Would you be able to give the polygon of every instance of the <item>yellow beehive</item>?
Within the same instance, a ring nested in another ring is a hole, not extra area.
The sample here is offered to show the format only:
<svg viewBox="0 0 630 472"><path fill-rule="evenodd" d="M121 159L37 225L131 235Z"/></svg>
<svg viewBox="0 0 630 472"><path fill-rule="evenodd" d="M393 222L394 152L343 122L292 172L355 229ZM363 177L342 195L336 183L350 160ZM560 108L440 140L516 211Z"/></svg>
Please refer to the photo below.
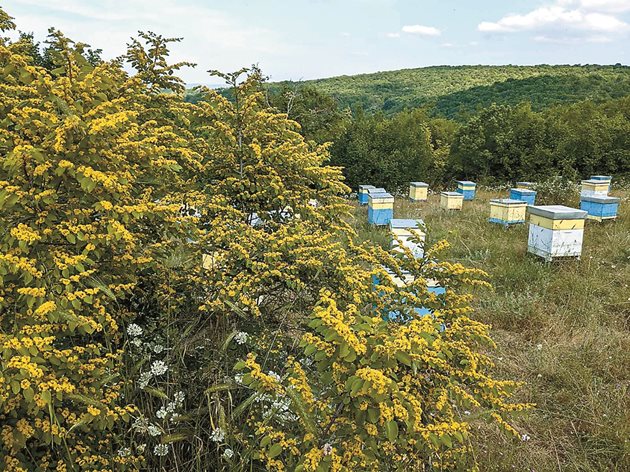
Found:
<svg viewBox="0 0 630 472"><path fill-rule="evenodd" d="M609 182L601 180L582 180L581 185L581 197L594 197L607 196L609 189Z"/></svg>
<svg viewBox="0 0 630 472"><path fill-rule="evenodd" d="M526 216L527 202L513 199L492 199L490 202L490 216L489 221L495 223L506 225L516 224L525 222Z"/></svg>
<svg viewBox="0 0 630 472"><path fill-rule="evenodd" d="M464 196L463 194L456 192L441 192L440 204L441 208L445 209L454 210L461 210L462 208Z"/></svg>
<svg viewBox="0 0 630 472"><path fill-rule="evenodd" d="M428 184L421 182L410 182L409 196L412 201L427 201L428 197Z"/></svg>

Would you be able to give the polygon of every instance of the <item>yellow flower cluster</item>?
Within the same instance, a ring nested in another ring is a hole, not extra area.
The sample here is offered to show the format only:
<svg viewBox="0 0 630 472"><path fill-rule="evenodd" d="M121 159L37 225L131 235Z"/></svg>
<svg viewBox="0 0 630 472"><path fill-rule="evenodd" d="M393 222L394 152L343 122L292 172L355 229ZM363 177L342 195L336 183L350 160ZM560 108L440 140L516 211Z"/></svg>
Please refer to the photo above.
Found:
<svg viewBox="0 0 630 472"><path fill-rule="evenodd" d="M41 236L37 232L33 230L28 226L22 223L21 222L18 226L11 229L10 234L17 239L26 243L31 244L41 239Z"/></svg>

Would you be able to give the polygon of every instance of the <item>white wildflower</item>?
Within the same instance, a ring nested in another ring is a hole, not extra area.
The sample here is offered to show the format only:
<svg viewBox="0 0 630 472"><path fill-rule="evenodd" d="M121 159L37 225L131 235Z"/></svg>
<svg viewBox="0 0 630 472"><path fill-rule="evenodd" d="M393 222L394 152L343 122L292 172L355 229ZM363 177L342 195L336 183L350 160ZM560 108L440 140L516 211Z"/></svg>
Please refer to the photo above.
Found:
<svg viewBox="0 0 630 472"><path fill-rule="evenodd" d="M215 428L212 432L211 436L210 437L211 440L218 443L223 441L225 438L225 432L220 428Z"/></svg>
<svg viewBox="0 0 630 472"><path fill-rule="evenodd" d="M152 373L150 372L145 372L140 374L138 381L138 386L140 389L144 389L148 384L150 380L152 377Z"/></svg>
<svg viewBox="0 0 630 472"><path fill-rule="evenodd" d="M467 410L466 411L465 409L464 414L468 416L469 414L470 416L471 412Z"/></svg>
<svg viewBox="0 0 630 472"><path fill-rule="evenodd" d="M243 379L243 374L237 374L234 376L234 380L237 384L241 384Z"/></svg>
<svg viewBox="0 0 630 472"><path fill-rule="evenodd" d="M141 336L143 332L143 329L138 325L134 323L132 323L128 326L127 331L128 335L134 337Z"/></svg>
<svg viewBox="0 0 630 472"><path fill-rule="evenodd" d="M131 453L131 449L126 447L121 449L117 453L119 457L128 457Z"/></svg>
<svg viewBox="0 0 630 472"><path fill-rule="evenodd" d="M333 450L333 448L331 444L327 443L323 445L323 452L325 456L327 456L331 454Z"/></svg>
<svg viewBox="0 0 630 472"><path fill-rule="evenodd" d="M183 391L179 391L174 395L174 399L173 403L178 407L181 407L183 404L185 397L185 395Z"/></svg>
<svg viewBox="0 0 630 472"><path fill-rule="evenodd" d="M142 345L142 341L141 338L137 337L131 340L131 344L136 347L140 347Z"/></svg>
<svg viewBox="0 0 630 472"><path fill-rule="evenodd" d="M528 434L524 434L521 436L521 440L525 442L530 440L531 439L529 435Z"/></svg>
<svg viewBox="0 0 630 472"><path fill-rule="evenodd" d="M155 455L161 457L161 456L165 456L168 452L168 445L166 444L159 444L155 446L153 451Z"/></svg>
<svg viewBox="0 0 630 472"><path fill-rule="evenodd" d="M146 444L141 444L137 446L137 452L141 454L144 453L144 452L146 448Z"/></svg>
<svg viewBox="0 0 630 472"><path fill-rule="evenodd" d="M158 354L164 351L165 347L159 344L155 344L152 348L152 349L154 353Z"/></svg>
<svg viewBox="0 0 630 472"><path fill-rule="evenodd" d="M160 360L159 360L152 362L151 369L151 373L156 376L158 376L164 374L168 369L168 365L164 362Z"/></svg>
<svg viewBox="0 0 630 472"><path fill-rule="evenodd" d="M235 340L237 344L242 345L246 343L248 339L249 336L248 333L240 331L234 336L234 340Z"/></svg>
<svg viewBox="0 0 630 472"><path fill-rule="evenodd" d="M150 436L154 437L158 436L162 434L162 432L158 426L152 424L148 426L147 430Z"/></svg>
<svg viewBox="0 0 630 472"><path fill-rule="evenodd" d="M536 350L540 350L538 351L542 350L543 346L542 344L537 344L536 348L538 349Z"/></svg>
<svg viewBox="0 0 630 472"><path fill-rule="evenodd" d="M161 419L162 419L166 418L167 414L168 414L166 409L163 407L162 407L156 412L156 416Z"/></svg>
<svg viewBox="0 0 630 472"><path fill-rule="evenodd" d="M234 454L233 450L228 448L224 451L223 456L227 458L228 459L232 458Z"/></svg>

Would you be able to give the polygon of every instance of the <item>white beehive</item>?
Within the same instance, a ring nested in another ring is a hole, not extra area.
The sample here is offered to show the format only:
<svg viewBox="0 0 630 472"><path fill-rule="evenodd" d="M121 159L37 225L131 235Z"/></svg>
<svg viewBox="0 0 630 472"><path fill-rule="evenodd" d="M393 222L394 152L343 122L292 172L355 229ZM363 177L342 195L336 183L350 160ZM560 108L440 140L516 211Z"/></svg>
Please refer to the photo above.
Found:
<svg viewBox="0 0 630 472"><path fill-rule="evenodd" d="M582 210L559 205L552 205L548 206L528 206L529 220L528 252L538 255L548 261L561 257L580 257L582 250L584 224L587 212Z"/></svg>
<svg viewBox="0 0 630 472"><path fill-rule="evenodd" d="M392 219L390 222L390 230L392 234L392 246L395 250L402 251L400 244L409 249L416 258L422 257L424 253L424 243L426 235L424 223L422 220L410 219Z"/></svg>

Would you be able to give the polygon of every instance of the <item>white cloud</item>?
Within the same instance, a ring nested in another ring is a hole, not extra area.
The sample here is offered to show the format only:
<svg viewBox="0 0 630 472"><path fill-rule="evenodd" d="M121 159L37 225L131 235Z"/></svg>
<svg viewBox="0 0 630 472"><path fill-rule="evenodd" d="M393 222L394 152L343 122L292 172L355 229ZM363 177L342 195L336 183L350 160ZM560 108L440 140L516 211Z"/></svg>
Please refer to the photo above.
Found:
<svg viewBox="0 0 630 472"><path fill-rule="evenodd" d="M578 9L568 10L561 6L553 6L551 7L542 7L523 15L519 14L510 14L495 22L483 22L478 25L478 30L484 32L513 32L533 30L548 28L568 28L585 31L614 33L623 31L628 28L628 24L609 14L593 12L585 12Z"/></svg>
<svg viewBox="0 0 630 472"><path fill-rule="evenodd" d="M431 26L417 25L406 25L402 27L402 32L412 34L423 36L429 36L433 37L441 35L441 31L437 28Z"/></svg>
<svg viewBox="0 0 630 472"><path fill-rule="evenodd" d="M446 42L439 45L442 47L447 48L451 48L455 46L454 44L449 42Z"/></svg>
<svg viewBox="0 0 630 472"><path fill-rule="evenodd" d="M400 33L395 32L393 33L389 32L391 33L387 33L384 35L388 38L400 38Z"/></svg>
<svg viewBox="0 0 630 472"><path fill-rule="evenodd" d="M626 10L630 11L630 0L556 0L555 4L537 8L527 13L521 14L510 13L496 21L486 21L479 23L477 29L482 32L489 33L506 33L529 32L537 33L532 39L537 42L555 43L559 44L600 43L610 42L619 38L621 34L630 32L630 25L615 15Z"/></svg>

